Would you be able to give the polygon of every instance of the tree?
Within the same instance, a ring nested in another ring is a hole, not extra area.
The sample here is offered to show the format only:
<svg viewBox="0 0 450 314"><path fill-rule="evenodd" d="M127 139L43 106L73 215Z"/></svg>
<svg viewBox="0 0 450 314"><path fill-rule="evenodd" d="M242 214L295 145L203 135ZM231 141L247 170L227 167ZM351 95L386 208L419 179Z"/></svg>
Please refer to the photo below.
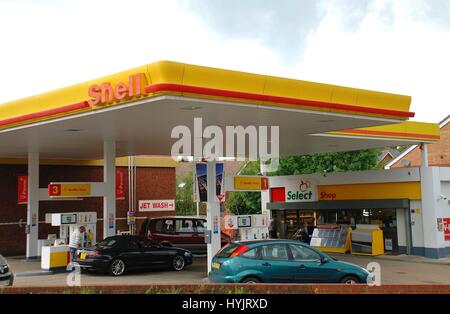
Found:
<svg viewBox="0 0 450 314"><path fill-rule="evenodd" d="M338 152L309 155L284 157L280 158L278 171L268 174L269 176L296 175L316 173L324 173L348 171L358 171L376 169L378 161L379 150L375 149L346 152ZM248 214L259 213L261 210L261 200L260 193L250 192L232 192L227 199L227 206L233 213ZM260 171L258 160L253 162L248 162L240 172L244 175L257 175Z"/></svg>
<svg viewBox="0 0 450 314"><path fill-rule="evenodd" d="M177 215L194 215L196 211L196 207L195 203L193 199L193 183L192 172L182 177L178 177L176 181L176 198L175 202Z"/></svg>
<svg viewBox="0 0 450 314"><path fill-rule="evenodd" d="M255 192L230 192L226 201L226 207L230 209L232 213L237 215L244 214L256 214L260 213L261 209L261 193Z"/></svg>
<svg viewBox="0 0 450 314"><path fill-rule="evenodd" d="M344 152L337 152L309 155L284 157L280 159L279 169L269 175L295 175L317 173L324 173L348 171L358 171L374 169L378 163L379 150L375 149L368 150Z"/></svg>

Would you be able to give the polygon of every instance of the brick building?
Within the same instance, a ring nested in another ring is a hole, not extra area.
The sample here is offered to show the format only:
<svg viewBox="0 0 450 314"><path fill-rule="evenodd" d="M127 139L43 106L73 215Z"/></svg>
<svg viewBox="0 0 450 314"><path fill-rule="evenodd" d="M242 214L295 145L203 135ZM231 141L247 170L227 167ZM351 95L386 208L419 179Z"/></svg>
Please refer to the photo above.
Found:
<svg viewBox="0 0 450 314"><path fill-rule="evenodd" d="M440 139L434 144L428 144L428 158L429 166L435 166L446 167L450 166L450 115L440 122ZM422 163L421 156L421 149L420 145L412 145L385 166L386 169L408 167L420 167Z"/></svg>
<svg viewBox="0 0 450 314"><path fill-rule="evenodd" d="M12 159L0 161L0 189L1 193L0 216L0 253L4 255L25 255L26 239L25 229L27 209L27 204L18 204L18 176L27 175L27 169L26 160ZM175 199L176 190L175 185L175 163L168 158L139 157L136 166L136 199ZM100 161L85 162L75 161L65 162L62 166L60 161L42 161L40 168L40 188L46 188L50 182L98 182L103 180L103 168ZM59 228L45 223L45 213L97 211L97 239L103 239L103 197L89 197L81 200L51 201L41 201L39 211L39 239L46 239L48 234L58 234ZM116 216L117 230L125 231L129 229L126 218L129 204L128 197L128 176L125 175L125 198L116 201ZM137 231L145 217L175 214L173 211L149 212L141 212L137 211ZM118 167L128 171L123 158L118 158L116 162Z"/></svg>

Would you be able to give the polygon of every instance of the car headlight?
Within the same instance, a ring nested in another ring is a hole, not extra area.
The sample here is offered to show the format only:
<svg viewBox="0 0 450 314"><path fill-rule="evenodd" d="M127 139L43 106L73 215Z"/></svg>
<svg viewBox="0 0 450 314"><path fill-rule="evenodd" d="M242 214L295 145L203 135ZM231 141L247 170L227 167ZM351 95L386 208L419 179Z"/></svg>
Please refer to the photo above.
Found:
<svg viewBox="0 0 450 314"><path fill-rule="evenodd" d="M185 252L184 255L188 257L193 255L192 254L191 252L190 252Z"/></svg>
<svg viewBox="0 0 450 314"><path fill-rule="evenodd" d="M0 273L3 274L7 273L9 270L9 269L8 265L0 265Z"/></svg>

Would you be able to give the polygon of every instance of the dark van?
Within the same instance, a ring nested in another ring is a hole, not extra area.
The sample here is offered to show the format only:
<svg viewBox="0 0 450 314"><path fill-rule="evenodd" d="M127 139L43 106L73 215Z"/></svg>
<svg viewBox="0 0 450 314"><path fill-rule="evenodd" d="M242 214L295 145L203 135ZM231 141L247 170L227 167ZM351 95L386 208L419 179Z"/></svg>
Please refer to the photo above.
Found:
<svg viewBox="0 0 450 314"><path fill-rule="evenodd" d="M207 246L205 243L204 233L206 229L206 219L202 218L189 216L185 217L181 216L164 216L166 217L147 218L144 222L140 231L140 237L152 240L166 246L171 246L186 249L195 254L206 254L207 250ZM230 237L222 232L221 237L222 246L224 246L231 241Z"/></svg>

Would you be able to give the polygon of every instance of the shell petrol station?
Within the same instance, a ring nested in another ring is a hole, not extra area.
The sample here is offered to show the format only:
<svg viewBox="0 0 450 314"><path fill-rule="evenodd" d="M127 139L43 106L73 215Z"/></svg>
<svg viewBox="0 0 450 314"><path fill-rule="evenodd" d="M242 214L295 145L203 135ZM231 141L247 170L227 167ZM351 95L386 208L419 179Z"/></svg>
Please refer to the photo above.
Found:
<svg viewBox="0 0 450 314"><path fill-rule="evenodd" d="M116 163L128 156L170 156L174 139L171 135L173 128L182 125L194 131L194 119L201 116L203 126L275 126L279 126L279 156L286 156L420 144L423 152L423 167L279 177L225 178L226 190L260 192L262 196L262 213L273 217L279 237L292 237L297 225L303 224L324 226L314 231L311 244L328 251L372 255L382 254L388 251L438 258L450 255L450 205L450 168L427 167L426 145L439 140L439 128L437 124L407 121L415 115L410 110L411 97L372 91L165 61L160 61L90 81L0 105L0 157L4 160L26 160L27 167L26 212L26 257L31 258L58 251L58 246L41 244L48 237L38 232L43 220L55 226L74 225L81 222L99 226L89 241L117 234L116 191ZM87 163L97 160L102 170L101 179L96 182L61 182L55 177L44 183L39 171L44 161L59 163L69 160ZM215 194L216 160L207 161L207 228L211 236L208 246L208 262L220 248L220 233L211 232L221 220L220 203ZM64 215L55 212L43 214L39 209L52 200L68 202L77 198L78 211ZM103 199L102 210L92 212L83 208L84 200L95 197ZM253 183L261 179L269 183L264 187ZM17 181L8 176L11 186L17 187ZM201 137L192 139L192 148L197 144ZM1 198L11 197L2 193Z"/></svg>

